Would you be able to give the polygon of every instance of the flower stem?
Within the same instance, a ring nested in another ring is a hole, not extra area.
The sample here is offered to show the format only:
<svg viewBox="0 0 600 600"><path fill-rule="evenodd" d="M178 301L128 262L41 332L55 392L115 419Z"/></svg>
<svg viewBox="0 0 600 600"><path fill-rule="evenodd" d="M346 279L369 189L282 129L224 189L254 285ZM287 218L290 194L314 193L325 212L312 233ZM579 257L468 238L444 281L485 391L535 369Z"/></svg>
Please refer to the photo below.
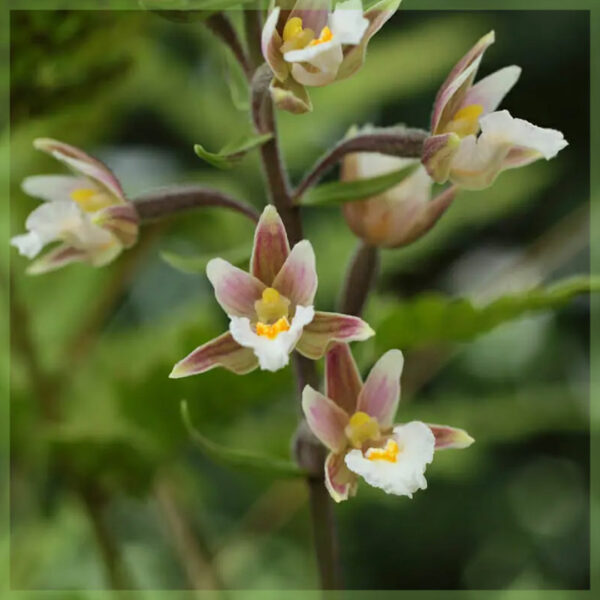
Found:
<svg viewBox="0 0 600 600"><path fill-rule="evenodd" d="M295 442L296 455L302 468L309 467L307 481L309 492L314 541L322 589L341 589L338 551L332 503L324 483L324 449L301 422L298 431ZM272 75L266 64L256 70L252 83L252 96L251 100L253 120L258 133L273 133L272 139L260 147L261 159L270 201L275 205L285 225L289 240L292 245L303 239L302 225L299 207L293 205L288 177L279 146L274 109L268 88ZM293 359L300 394L306 383L318 388L318 378L314 362L296 354Z"/></svg>
<svg viewBox="0 0 600 600"><path fill-rule="evenodd" d="M264 61L261 50L262 20L262 13L260 9L254 8L249 8L244 10L244 31L246 39L246 43L248 50L248 54L251 64L253 71Z"/></svg>
<svg viewBox="0 0 600 600"><path fill-rule="evenodd" d="M375 281L379 266L379 251L377 247L368 245L361 241L357 249L350 262L342 292L340 299L340 309L342 313L353 315L360 316L365 307L368 296Z"/></svg>
<svg viewBox="0 0 600 600"><path fill-rule="evenodd" d="M245 216L254 222L258 221L259 215L256 209L220 191L196 185L182 185L166 187L144 194L134 199L135 207L142 222L151 221L194 209L206 207L220 207L235 211Z"/></svg>
<svg viewBox="0 0 600 600"><path fill-rule="evenodd" d="M205 23L215 36L222 40L229 48L239 63L247 78L250 79L252 74L252 66L234 27L229 18L219 11L206 19Z"/></svg>

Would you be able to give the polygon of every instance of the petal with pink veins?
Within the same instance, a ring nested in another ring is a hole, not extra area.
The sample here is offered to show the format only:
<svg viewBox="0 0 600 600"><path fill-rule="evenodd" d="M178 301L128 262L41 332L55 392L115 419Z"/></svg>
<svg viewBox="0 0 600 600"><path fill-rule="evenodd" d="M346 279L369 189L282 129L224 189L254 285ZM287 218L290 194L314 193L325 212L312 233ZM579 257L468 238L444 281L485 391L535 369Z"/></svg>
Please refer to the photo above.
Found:
<svg viewBox="0 0 600 600"><path fill-rule="evenodd" d="M517 82L522 71L520 67L513 65L501 69L482 79L472 86L466 95L460 108L471 105L480 105L483 109L483 115L487 114L495 110L500 104L507 94Z"/></svg>
<svg viewBox="0 0 600 600"><path fill-rule="evenodd" d="M64 244L51 250L30 264L26 270L27 274L34 275L43 274L60 268L70 263L86 261L88 259L88 255L86 251Z"/></svg>
<svg viewBox="0 0 600 600"><path fill-rule="evenodd" d="M400 399L400 379L404 362L403 355L400 350L394 349L388 351L376 362L368 376L358 398L357 410L364 412L377 420L381 427L387 427L391 425Z"/></svg>
<svg viewBox="0 0 600 600"><path fill-rule="evenodd" d="M261 38L261 48L264 59L268 64L276 78L281 81L285 80L289 73L289 67L283 58L280 49L282 42L282 38L277 30L277 26L281 12L280 7L275 7L269 15L263 27Z"/></svg>
<svg viewBox="0 0 600 600"><path fill-rule="evenodd" d="M325 473L325 486L333 500L338 503L347 499L356 494L357 482L357 476L349 470L345 463L343 454L339 454L329 453L326 459L324 467Z"/></svg>
<svg viewBox="0 0 600 600"><path fill-rule="evenodd" d="M289 255L290 251L286 230L280 217L274 206L268 204L263 211L255 231L253 249L250 264L250 272L267 286L271 286L276 276L281 269Z"/></svg>
<svg viewBox="0 0 600 600"><path fill-rule="evenodd" d="M293 305L309 306L313 305L318 283L315 256L311 243L307 240L302 240L294 246L285 262L273 281L272 286L281 294L289 299Z"/></svg>
<svg viewBox="0 0 600 600"><path fill-rule="evenodd" d="M467 432L462 429L452 427L444 425L439 425L427 424L434 435L435 439L435 450L450 449L461 449L469 447L475 441Z"/></svg>
<svg viewBox="0 0 600 600"><path fill-rule="evenodd" d="M35 148L48 153L58 160L70 167L77 173L90 178L107 190L120 202L125 202L125 198L124 193L119 182L108 167L103 163L77 148L68 144L55 140L47 138L39 138L33 141Z"/></svg>
<svg viewBox="0 0 600 600"><path fill-rule="evenodd" d="M375 332L367 323L358 317L336 313L321 312L317 311L312 322L306 326L296 348L300 353L308 358L316 360L322 357L331 343L338 342L363 341L373 336Z"/></svg>
<svg viewBox="0 0 600 600"><path fill-rule="evenodd" d="M139 217L134 205L131 203L114 205L106 208L99 211L92 216L92 222L97 225L111 232L119 241L124 247L128 248L134 245L137 241L139 228Z"/></svg>
<svg viewBox="0 0 600 600"><path fill-rule="evenodd" d="M333 452L341 452L347 447L347 439L345 433L345 428L349 420L348 414L330 399L307 385L302 392L302 408L308 424L311 430L318 439L328 448Z"/></svg>
<svg viewBox="0 0 600 600"><path fill-rule="evenodd" d="M206 270L207 276L214 288L216 299L226 313L231 316L254 318L255 314L254 303L261 298L262 293L266 286L255 277L220 258L215 258L208 262Z"/></svg>
<svg viewBox="0 0 600 600"><path fill-rule="evenodd" d="M199 347L175 365L169 376L171 378L181 378L205 372L216 367L223 367L239 375L245 374L255 369L258 365L258 361L251 349L241 347L238 343L233 340L231 334L227 332Z"/></svg>
<svg viewBox="0 0 600 600"><path fill-rule="evenodd" d="M326 355L325 367L326 395L342 408L351 416L356 410L357 400L362 387L362 380L355 361L347 344L335 344L329 350Z"/></svg>

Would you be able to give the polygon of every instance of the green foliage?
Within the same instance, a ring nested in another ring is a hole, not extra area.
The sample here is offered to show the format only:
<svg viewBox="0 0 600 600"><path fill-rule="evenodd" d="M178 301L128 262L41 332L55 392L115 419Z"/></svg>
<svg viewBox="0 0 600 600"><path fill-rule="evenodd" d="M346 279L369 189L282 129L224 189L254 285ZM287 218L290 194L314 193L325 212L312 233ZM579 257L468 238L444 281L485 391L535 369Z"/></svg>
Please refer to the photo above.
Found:
<svg viewBox="0 0 600 600"><path fill-rule="evenodd" d="M204 273L207 264L211 259L215 257L214 253L198 255L184 255L168 251L161 251L161 257L167 264L183 273L192 274ZM220 257L237 266L247 265L250 259L251 249L246 245L227 250L223 250L218 253Z"/></svg>
<svg viewBox="0 0 600 600"><path fill-rule="evenodd" d="M363 200L380 194L400 183L415 172L419 165L408 166L384 175L348 182L332 182L319 185L309 190L299 202L304 205L318 205L322 206L339 205L347 202Z"/></svg>
<svg viewBox="0 0 600 600"><path fill-rule="evenodd" d="M202 159L213 166L224 170L233 168L248 152L260 146L268 141L272 138L272 134L264 134L262 135L256 135L246 136L225 146L218 153L213 153L206 150L199 144L194 145L194 152Z"/></svg>
<svg viewBox="0 0 600 600"><path fill-rule="evenodd" d="M550 286L533 288L520 293L503 296L487 304L479 305L465 298L450 298L437 294L425 294L401 303L392 309L390 314L378 324L376 342L381 349L396 348L411 348L435 343L468 341L492 329L502 323L517 319L530 313L558 309L572 299L580 295L600 290L600 279L591 279L584 277L577 277L558 282Z"/></svg>

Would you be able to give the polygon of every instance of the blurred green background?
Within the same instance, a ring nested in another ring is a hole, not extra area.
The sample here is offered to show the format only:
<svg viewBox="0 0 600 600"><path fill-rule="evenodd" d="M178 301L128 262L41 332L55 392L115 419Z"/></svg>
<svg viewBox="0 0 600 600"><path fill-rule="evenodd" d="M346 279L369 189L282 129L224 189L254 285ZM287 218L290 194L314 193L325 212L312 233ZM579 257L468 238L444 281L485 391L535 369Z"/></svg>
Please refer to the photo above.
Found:
<svg viewBox="0 0 600 600"><path fill-rule="evenodd" d="M123 556L112 575L136 588L311 589L317 585L304 483L218 465L191 444L179 416L179 400L187 398L196 426L220 444L286 457L299 414L291 370L237 377L222 370L175 382L166 378L174 362L227 326L203 273L182 273L164 260L164 252L189 257L187 265L249 245L253 227L241 217L207 209L144 229L141 244L102 271L76 265L43 277L25 277L25 259L11 254L11 585L17 589L95 589L108 586L102 554ZM408 346L399 420L417 419L465 427L478 441L469 451L440 453L428 471L429 489L411 499L388 496L363 484L356 499L336 507L345 583L354 589L582 589L589 585L589 302L582 296L557 312L536 314L504 324L468 342L429 341ZM393 125L400 122L426 128L435 91L453 64L486 32L495 28L497 41L484 58L482 76L510 63L523 66L523 76L503 105L515 115L563 131L570 144L556 160L503 174L491 190L461 194L432 233L406 250L385 251L377 291L367 308L367 319L376 329L400 306L411 306L424 291L483 300L589 270L589 20L586 12L413 12L401 9L372 42L364 69L353 79L311 92L315 112L304 116L279 115L283 147L294 181L353 124ZM257 156L250 156L232 172L219 172L203 164L192 152L194 142L214 151L250 129L237 73L226 53L199 21L181 25L147 12L12 11L11 16L11 229L15 235L36 203L19 190L25 175L60 171L58 164L31 149L32 138L48 135L85 148L113 167L130 197L168 183L200 182L223 189L261 208L265 202ZM315 246L320 283L316 304L324 310L334 309L345 266L356 243L337 209L305 209L305 233ZM386 329L385 338L355 347L364 373L389 341L411 336Z"/></svg>

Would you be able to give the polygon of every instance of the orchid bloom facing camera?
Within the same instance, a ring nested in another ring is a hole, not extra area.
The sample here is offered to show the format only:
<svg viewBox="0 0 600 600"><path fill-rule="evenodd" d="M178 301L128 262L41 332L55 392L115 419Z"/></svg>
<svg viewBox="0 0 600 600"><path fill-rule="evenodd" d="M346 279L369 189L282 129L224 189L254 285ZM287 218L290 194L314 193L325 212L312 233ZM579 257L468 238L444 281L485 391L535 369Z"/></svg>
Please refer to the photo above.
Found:
<svg viewBox="0 0 600 600"><path fill-rule="evenodd" d="M62 243L32 263L26 271L31 274L40 274L59 268L71 262L87 262L95 266L102 266L113 260L122 250L135 244L138 234L138 215L132 203L127 200L117 179L103 163L72 146L52 139L41 138L34 141L34 147L48 153L74 171L74 175L42 175L27 177L21 185L24 192L45 202L29 214L25 224L27 233L12 237L11 243L21 254L31 258L35 258L47 244L57 241Z"/></svg>
<svg viewBox="0 0 600 600"><path fill-rule="evenodd" d="M512 117L507 110L496 110L503 99L518 80L521 70L518 66L507 66L473 84L485 50L495 41L493 30L482 38L455 66L438 92L434 106L431 125L431 135L424 143L422 161L432 178L439 183L450 181L466 189L483 189L490 186L502 171L527 165L542 158L551 159L568 144L560 131L538 127L524 120Z"/></svg>
<svg viewBox="0 0 600 600"><path fill-rule="evenodd" d="M420 164L417 170L397 185L378 195L365 200L345 203L342 210L346 220L352 231L369 245L390 248L400 247L414 242L431 229L453 201L456 189L453 185L432 198L433 181ZM342 181L352 181L384 175L419 162L418 159L408 159L373 153L353 153L345 156L342 164L341 177Z"/></svg>
<svg viewBox="0 0 600 600"><path fill-rule="evenodd" d="M326 391L325 396L307 385L303 390L302 406L308 424L313 433L330 451L325 462L325 486L336 503L355 495L359 476L372 486L380 488L390 494L411 496L417 490L427 488L427 483L424 475L427 464L432 462L435 450L451 448L466 448L475 441L464 431L447 426L427 424L417 421L401 424L392 424L400 398L400 377L403 366L403 356L400 350L389 350L376 362L364 384L349 348L346 344L335 344L326 355Z"/></svg>
<svg viewBox="0 0 600 600"><path fill-rule="evenodd" d="M313 248L307 240L300 241L290 250L285 228L275 208L269 204L264 210L256 229L249 274L218 257L207 264L207 276L214 288L217 300L230 319L229 331L201 346L175 365L169 377L178 378L197 374L219 366L239 374L247 373L259 366L262 370L275 371L288 365L290 353L295 349L304 356L314 360L322 357L332 342L362 341L372 336L374 331L361 318L341 314L315 311L313 304L317 288L317 278Z"/></svg>
<svg viewBox="0 0 600 600"><path fill-rule="evenodd" d="M366 49L370 39L396 11L402 0L381 0L365 13L360 0L347 0L336 4L332 12L332 0L297 0L290 11L276 5L271 10L263 28L262 37L262 52L274 76L271 86L271 93L277 106L294 113L301 113L313 110L305 86L323 86L349 77L359 70L365 59Z"/></svg>

